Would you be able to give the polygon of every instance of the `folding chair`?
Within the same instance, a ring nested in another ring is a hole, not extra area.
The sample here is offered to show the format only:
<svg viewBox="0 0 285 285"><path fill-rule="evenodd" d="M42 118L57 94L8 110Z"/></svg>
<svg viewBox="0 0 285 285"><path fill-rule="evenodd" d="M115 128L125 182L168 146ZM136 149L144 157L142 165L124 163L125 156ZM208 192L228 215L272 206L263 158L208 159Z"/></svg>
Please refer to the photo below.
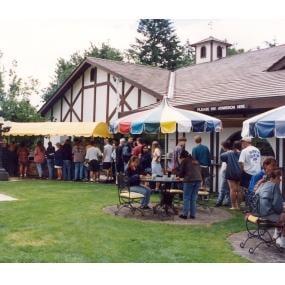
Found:
<svg viewBox="0 0 285 285"><path fill-rule="evenodd" d="M133 215L137 210L138 210L143 216L144 214L143 210L136 206L144 196L142 194L130 191L129 180L127 176L123 174L118 174L117 177L118 197L119 204L118 202L117 206L117 210L118 209L115 213L117 216L119 212L123 207L129 208Z"/></svg>

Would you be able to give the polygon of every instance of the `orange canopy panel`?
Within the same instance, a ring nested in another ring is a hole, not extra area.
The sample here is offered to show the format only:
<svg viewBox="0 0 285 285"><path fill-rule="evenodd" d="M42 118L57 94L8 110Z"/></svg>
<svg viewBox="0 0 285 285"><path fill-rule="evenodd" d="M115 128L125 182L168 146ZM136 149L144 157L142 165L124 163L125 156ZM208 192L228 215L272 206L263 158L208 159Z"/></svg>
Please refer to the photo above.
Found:
<svg viewBox="0 0 285 285"><path fill-rule="evenodd" d="M109 138L113 136L109 133L108 126L105 122L25 122L27 123L10 122L11 130L4 135L19 136L54 136L63 136L92 137L104 137Z"/></svg>

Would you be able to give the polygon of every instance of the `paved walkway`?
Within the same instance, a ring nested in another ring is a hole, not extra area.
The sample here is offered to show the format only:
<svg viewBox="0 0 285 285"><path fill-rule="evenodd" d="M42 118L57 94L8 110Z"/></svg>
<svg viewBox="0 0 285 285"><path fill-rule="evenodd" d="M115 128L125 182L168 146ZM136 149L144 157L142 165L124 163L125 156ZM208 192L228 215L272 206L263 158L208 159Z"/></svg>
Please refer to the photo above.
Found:
<svg viewBox="0 0 285 285"><path fill-rule="evenodd" d="M17 199L10 196L4 194L0 194L0 202L8 201L12 201L17 200Z"/></svg>
<svg viewBox="0 0 285 285"><path fill-rule="evenodd" d="M193 225L210 224L226 220L232 217L232 216L229 212L222 209L214 208L210 213L209 209L205 209L198 207L197 212L196 219L186 219L188 220L181 219L176 215L167 216L163 213L153 214L152 210L144 210L144 216L142 216L140 212L136 211L133 215L128 208L122 208L119 213L118 216L126 218L140 220L150 222L160 222L170 224ZM117 210L117 206L113 205L103 209L106 213L114 215Z"/></svg>
<svg viewBox="0 0 285 285"><path fill-rule="evenodd" d="M233 247L234 251L234 252L243 257L244 257L253 262L260 263L284 263L285 261L285 249L283 249L283 252L279 252L276 248L272 247L267 247L266 245L262 245L258 248L256 250L254 254L250 254L248 250L250 250L248 249L256 244L257 244L257 240L252 239L248 241L245 248L241 248L240 246L240 242L246 239L247 235L247 232L240 232L242 233L237 233L232 235L229 237L229 241Z"/></svg>

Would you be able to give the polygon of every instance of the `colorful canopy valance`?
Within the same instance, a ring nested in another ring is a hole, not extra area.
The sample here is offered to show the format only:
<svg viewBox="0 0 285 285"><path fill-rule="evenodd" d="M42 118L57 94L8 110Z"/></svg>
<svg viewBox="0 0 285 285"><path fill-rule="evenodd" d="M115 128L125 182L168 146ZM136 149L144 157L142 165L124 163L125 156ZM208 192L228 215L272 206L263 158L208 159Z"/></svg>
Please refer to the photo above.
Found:
<svg viewBox="0 0 285 285"><path fill-rule="evenodd" d="M196 112L177 108L169 105L167 98L164 98L160 104L155 108L135 113L121 118L115 121L110 124L110 132L114 133L129 134L127 133L136 134L146 133L153 134L160 132L166 134L176 132L176 128L180 132L219 132L222 128L222 124L220 120L210 116Z"/></svg>
<svg viewBox="0 0 285 285"><path fill-rule="evenodd" d="M109 133L107 124L103 122L25 122L27 123L10 122L9 125L11 128L9 132L4 135L19 136L41 136L65 136L90 137L111 137L113 136Z"/></svg>
<svg viewBox="0 0 285 285"><path fill-rule="evenodd" d="M285 106L282 106L266 112L253 117L243 122L242 137L251 137L268 138L270 137L285 138Z"/></svg>

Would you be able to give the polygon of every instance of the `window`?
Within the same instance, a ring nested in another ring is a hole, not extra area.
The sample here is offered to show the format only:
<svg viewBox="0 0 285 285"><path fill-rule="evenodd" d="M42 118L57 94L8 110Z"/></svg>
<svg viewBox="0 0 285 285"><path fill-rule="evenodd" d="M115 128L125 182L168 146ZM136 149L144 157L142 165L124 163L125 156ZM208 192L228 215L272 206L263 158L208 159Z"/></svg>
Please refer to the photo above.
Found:
<svg viewBox="0 0 285 285"><path fill-rule="evenodd" d="M204 46L202 46L200 52L200 57L202 58L206 58L206 47Z"/></svg>
<svg viewBox="0 0 285 285"><path fill-rule="evenodd" d="M92 68L90 71L90 82L94 82L97 71L97 68Z"/></svg>
<svg viewBox="0 0 285 285"><path fill-rule="evenodd" d="M219 46L217 48L217 58L220 58L218 59L222 58L222 48L223 47Z"/></svg>

